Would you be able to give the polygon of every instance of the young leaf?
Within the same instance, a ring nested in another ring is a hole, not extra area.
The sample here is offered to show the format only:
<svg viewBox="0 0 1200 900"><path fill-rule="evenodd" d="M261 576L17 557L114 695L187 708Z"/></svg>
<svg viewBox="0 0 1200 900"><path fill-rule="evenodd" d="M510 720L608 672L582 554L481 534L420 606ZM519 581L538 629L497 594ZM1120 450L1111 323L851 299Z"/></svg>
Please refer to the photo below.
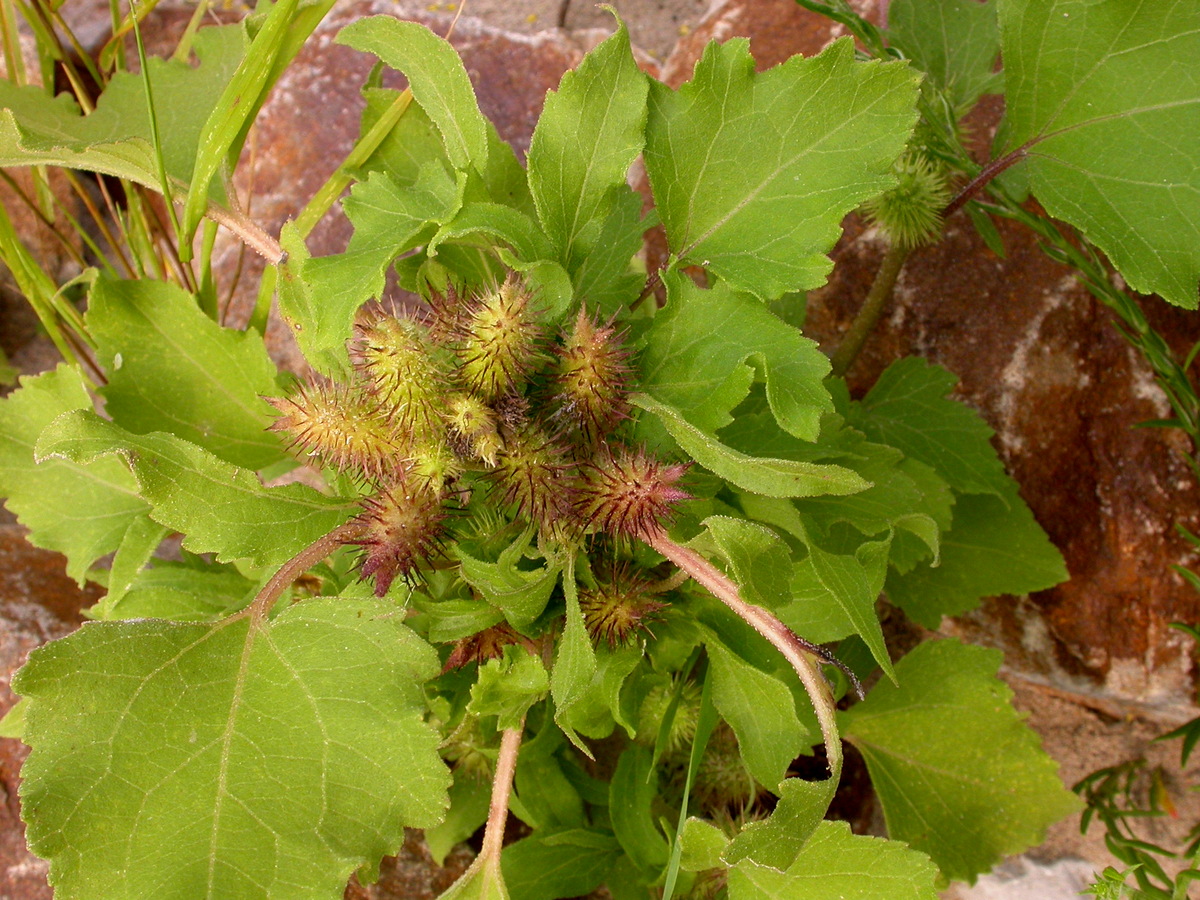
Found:
<svg viewBox="0 0 1200 900"><path fill-rule="evenodd" d="M1000 39L995 0L894 0L888 11L888 41L910 58L947 97L956 111L966 112L981 95L997 87L998 76L994 69L1000 50Z"/></svg>
<svg viewBox="0 0 1200 900"><path fill-rule="evenodd" d="M549 688L548 675L540 660L525 650L509 646L502 659L492 659L480 667L476 684L472 686L468 713L478 716L498 715L497 730L519 728L529 709L544 698Z"/></svg>
<svg viewBox="0 0 1200 900"><path fill-rule="evenodd" d="M221 562L248 558L253 566L279 566L308 544L344 522L353 510L346 501L321 495L307 486L296 484L266 489L253 473L224 462L194 444L163 432L136 436L103 419L90 410L76 410L59 416L43 433L35 449L39 458L60 458L83 464L111 455L119 456L133 473L141 495L151 506L150 516L160 524L184 534L183 548L195 553L215 552Z"/></svg>
<svg viewBox="0 0 1200 900"><path fill-rule="evenodd" d="M617 32L589 53L576 69L565 74L557 92L549 92L532 138L528 156L529 183L543 228L556 246L558 260L573 274L597 247L601 228L613 205L617 189L625 187L629 167L642 149L646 118L647 80L634 61L626 28L620 21Z"/></svg>
<svg viewBox="0 0 1200 900"><path fill-rule="evenodd" d="M1143 293L1157 293L1174 304L1196 310L1200 294L1200 145L1193 139L1200 130L1200 73L1192 63L1200 54L1200 6L1192 4L1116 2L1098 3L1088 0L1002 0L999 8L1006 76L1006 118L1009 150L1035 140L1024 165L1037 198L1050 214L1075 226L1107 254L1132 288Z"/></svg>
<svg viewBox="0 0 1200 900"><path fill-rule="evenodd" d="M277 436L266 430L274 417L270 406L261 398L281 391L277 373L258 334L220 327L202 312L191 296L170 283L149 280L123 281L99 275L91 290L86 324L99 347L98 354L109 380L102 390L108 414L121 426L138 434L164 430L204 447L225 460L250 469L260 469L285 457Z"/></svg>
<svg viewBox="0 0 1200 900"><path fill-rule="evenodd" d="M670 249L683 262L705 266L736 287L766 299L823 285L832 263L826 254L839 237L841 219L859 203L893 184L890 167L902 150L916 119L916 90L919 76L904 64L855 63L853 41L847 38L833 43L815 58L797 57L758 75L745 38L707 46L691 80L676 92L657 82L651 83L645 162Z"/></svg>
<svg viewBox="0 0 1200 900"><path fill-rule="evenodd" d="M31 815L27 832L34 851L51 862L51 879L60 898L225 897L301 900L339 896L353 870L399 848L406 826L432 825L441 818L451 777L437 754L437 735L421 720L425 706L420 683L438 674L437 656L386 605L332 598L301 603L260 624L245 616L212 625L144 621L88 624L71 636L36 650L13 684L30 702L25 738L33 750L23 769L22 799Z"/></svg>
<svg viewBox="0 0 1200 900"><path fill-rule="evenodd" d="M422 25L380 15L358 20L342 30L337 37L337 42L363 52L372 53L387 65L402 72L408 78L414 97L441 133L448 158L455 169L464 171L472 167L481 172L485 169L488 152L488 130L486 121L479 110L474 91L461 58L451 45Z"/></svg>
<svg viewBox="0 0 1200 900"><path fill-rule="evenodd" d="M955 502L953 523L949 532L942 536L940 564L936 567L924 563L903 574L894 570L889 573L886 588L890 599L918 622L929 628L937 628L943 615L957 615L976 607L983 597L1010 594L1018 595L1049 588L1069 578L1063 559L1018 494L1015 483L1011 482L1000 496L989 494L960 495Z"/></svg>
<svg viewBox="0 0 1200 900"><path fill-rule="evenodd" d="M21 387L0 402L0 492L9 508L30 531L29 540L36 546L66 554L68 575L82 584L90 566L101 557L118 549L135 523L145 521L150 509L126 467L117 460L99 460L88 465L61 459L35 463L34 448L41 432L58 416L69 411L93 408L79 371L63 364L53 371L21 379Z"/></svg>
<svg viewBox="0 0 1200 900"><path fill-rule="evenodd" d="M646 347L639 356L640 389L678 410L699 430L716 432L732 421L731 410L745 399L758 372L765 381L768 405L783 431L808 442L817 439L822 414L833 411L832 399L822 383L831 365L814 342L778 318L762 304L721 284L706 291L675 272L665 275L668 305L657 315L646 337Z"/></svg>
<svg viewBox="0 0 1200 900"><path fill-rule="evenodd" d="M1041 750L1039 737L1010 705L1012 693L995 675L1002 658L1001 652L944 640L921 643L895 666L899 687L881 681L864 702L839 715L844 736L863 754L883 809L890 836L930 855L948 878L972 881L1005 856L1040 843L1048 826L1080 808L1080 801L1063 787L1056 774L1057 764Z"/></svg>
<svg viewBox="0 0 1200 900"><path fill-rule="evenodd" d="M888 367L862 401L852 404L847 413L847 422L862 431L873 441L897 448L909 456L932 467L957 493L988 493L1005 498L1011 482L990 442L993 431L971 408L947 398L958 382L952 373L917 357L908 357L897 361Z"/></svg>
<svg viewBox="0 0 1200 900"><path fill-rule="evenodd" d="M785 872L745 859L729 870L729 900L772 900L785 897L789 900L902 900L938 900L935 885L937 870L927 857L898 842L852 834L847 822L826 821L821 823L792 865Z"/></svg>
<svg viewBox="0 0 1200 900"><path fill-rule="evenodd" d="M771 529L743 519L725 516L711 516L702 523L725 560L744 600L769 609L774 609L791 602L791 557L787 547Z"/></svg>
<svg viewBox="0 0 1200 900"><path fill-rule="evenodd" d="M643 657L640 646L633 644L610 649L605 644L595 649L596 668L590 681L570 705L557 713L557 723L569 733L576 732L594 740L609 737L616 725L620 725L631 736L637 732L637 718L628 716L621 706L621 694L626 681Z"/></svg>

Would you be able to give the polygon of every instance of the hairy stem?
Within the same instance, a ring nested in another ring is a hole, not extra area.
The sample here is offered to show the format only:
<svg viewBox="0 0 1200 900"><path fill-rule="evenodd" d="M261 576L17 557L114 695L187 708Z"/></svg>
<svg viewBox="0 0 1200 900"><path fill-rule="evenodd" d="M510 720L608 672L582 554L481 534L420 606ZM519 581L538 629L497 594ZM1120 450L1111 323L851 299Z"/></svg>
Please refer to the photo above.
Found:
<svg viewBox="0 0 1200 900"><path fill-rule="evenodd" d="M850 328L832 356L832 375L842 377L848 372L877 323L891 297L896 282L911 249L897 243L889 247L866 297Z"/></svg>
<svg viewBox="0 0 1200 900"><path fill-rule="evenodd" d="M812 701L821 728L831 775L835 779L840 777L842 766L842 751L839 731L837 727L835 702L828 684L819 670L814 657L817 649L800 638L768 611L743 600L736 585L714 565L695 551L675 543L664 532L644 537L647 544L683 570L752 627L779 651L792 666Z"/></svg>
<svg viewBox="0 0 1200 900"><path fill-rule="evenodd" d="M281 566L256 596L245 614L249 614L255 623L264 619L275 602L296 579L314 565L322 560L339 547L358 536L362 529L358 523L351 521L337 527L305 548Z"/></svg>
<svg viewBox="0 0 1200 900"><path fill-rule="evenodd" d="M247 246L259 254L270 264L276 265L284 260L285 254L276 239L272 237L256 223L243 214L211 204L207 207L205 214L214 221L228 229Z"/></svg>
<svg viewBox="0 0 1200 900"><path fill-rule="evenodd" d="M514 779L516 764L524 729L524 717L518 727L503 730L493 783L489 811L480 853L480 858L493 858L499 861L507 819L509 799Z"/></svg>

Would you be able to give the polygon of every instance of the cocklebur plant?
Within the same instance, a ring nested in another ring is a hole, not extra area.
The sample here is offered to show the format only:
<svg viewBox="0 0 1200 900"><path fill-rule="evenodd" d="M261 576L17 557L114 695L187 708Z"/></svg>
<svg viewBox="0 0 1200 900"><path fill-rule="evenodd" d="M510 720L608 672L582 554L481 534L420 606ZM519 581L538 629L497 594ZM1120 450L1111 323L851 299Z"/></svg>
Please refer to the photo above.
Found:
<svg viewBox="0 0 1200 900"><path fill-rule="evenodd" d="M676 91L638 71L622 25L548 96L524 168L479 110L464 68L449 44L418 25L380 17L353 23L337 39L407 76L404 92L367 84L361 139L345 165L275 241L237 211L222 180L267 89L329 4L277 3L243 23L189 32L201 65L149 60L138 76L95 60L106 102L83 110L19 81L4 85L0 161L88 169L179 200L183 214L159 240L180 249L161 279L106 264L86 278L87 316L62 311L7 227L4 251L75 364L29 379L0 405L0 487L36 543L66 553L69 573L109 589L80 632L36 651L13 685L24 700L6 726L31 746L21 795L30 839L60 897L339 897L352 873L365 881L410 826L422 828L436 857L483 828L478 860L448 897L568 898L605 884L613 895L932 897L939 879L972 879L1077 807L995 676L1000 654L950 641L928 642L893 661L875 608L881 593L925 626L994 594L1040 590L1067 576L990 445L987 425L949 396L955 377L917 358L898 361L858 400L798 327L803 292L824 283L842 217L861 204L930 235L956 171L950 146L958 118L994 80L975 42L929 51L920 28L897 29L895 44L917 63L860 59L850 40L757 74L745 40L707 47L690 81ZM262 251L270 262L248 330L221 326L209 268L213 220ZM861 836L824 818L841 774L843 737L857 747L874 781L891 839ZM276 372L257 336L274 294L315 374L300 385ZM352 180L342 205L355 230L346 253L310 258L304 236ZM149 85L187 92L186 127L157 130ZM400 319L379 305L389 276L425 301L422 313ZM660 272L643 270L644 233L662 224L671 256ZM655 212L626 182L639 155ZM815 753L829 778L805 780L795 760ZM155 554L169 533L182 535L182 560ZM528 835L503 846L510 808ZM895 19L945 6L894 2Z"/></svg>

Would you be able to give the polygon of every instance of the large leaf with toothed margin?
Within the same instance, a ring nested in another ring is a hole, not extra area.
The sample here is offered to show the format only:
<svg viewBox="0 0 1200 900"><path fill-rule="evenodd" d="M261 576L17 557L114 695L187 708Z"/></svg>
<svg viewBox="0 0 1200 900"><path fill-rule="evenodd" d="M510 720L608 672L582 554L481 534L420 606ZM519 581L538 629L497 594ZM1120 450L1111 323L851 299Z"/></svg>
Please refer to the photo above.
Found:
<svg viewBox="0 0 1200 900"><path fill-rule="evenodd" d="M82 583L89 567L99 558L118 550L130 529L136 532L145 525L150 506L139 494L137 483L120 461L108 459L85 464L60 458L37 463L33 450L42 431L59 416L70 411L93 408L79 370L63 365L48 373L22 378L20 388L0 401L0 495L8 508L29 531L29 538L36 546L60 552L67 556L67 574Z"/></svg>
<svg viewBox="0 0 1200 900"><path fill-rule="evenodd" d="M797 57L756 75L747 39L708 44L691 80L675 92L659 82L651 83L645 161L657 207L665 226L670 250L683 262L703 266L733 285L765 299L822 285L833 264L827 254L839 236L841 219L855 206L892 185L891 165L903 149L916 119L917 74L904 63L855 62L853 41L846 37L812 58Z"/></svg>
<svg viewBox="0 0 1200 900"><path fill-rule="evenodd" d="M195 444L161 431L137 436L103 419L90 410L77 410L60 415L43 433L35 449L38 459L64 459L83 464L115 455L131 469L142 497L151 505L150 518L184 535L183 547L195 553L215 552L219 562L246 559L259 566L278 566L346 520L353 510L349 502L325 496L300 483L267 489L252 472L226 463Z"/></svg>
<svg viewBox="0 0 1200 900"><path fill-rule="evenodd" d="M864 756L883 809L890 836L930 855L947 877L972 881L1005 856L1042 842L1046 827L1080 808L1079 801L1059 781L1056 764L1041 748L1040 739L1011 705L1012 691L995 676L1002 658L999 651L942 640L920 644L895 666L899 686L880 681L864 702L839 715L844 735Z"/></svg>
<svg viewBox="0 0 1200 900"><path fill-rule="evenodd" d="M1077 227L1108 255L1130 286L1143 293L1157 293L1174 304L1195 310L1200 294L1200 120L1200 5L1188 0L1000 0L999 11L1006 80L1007 150L1034 140L1024 165L1034 194L1050 214Z"/></svg>
<svg viewBox="0 0 1200 900"><path fill-rule="evenodd" d="M145 900L325 900L340 897L352 872L398 850L407 826L433 826L443 814L450 774L438 756L438 735L422 721L424 699L420 684L438 674L437 656L387 604L336 598L297 603L268 621L242 615L216 624L185 624L154 620L88 624L71 636L36 650L13 684L29 704L24 739L33 749L23 769L22 797L31 847L51 864L50 879L60 900Z"/></svg>

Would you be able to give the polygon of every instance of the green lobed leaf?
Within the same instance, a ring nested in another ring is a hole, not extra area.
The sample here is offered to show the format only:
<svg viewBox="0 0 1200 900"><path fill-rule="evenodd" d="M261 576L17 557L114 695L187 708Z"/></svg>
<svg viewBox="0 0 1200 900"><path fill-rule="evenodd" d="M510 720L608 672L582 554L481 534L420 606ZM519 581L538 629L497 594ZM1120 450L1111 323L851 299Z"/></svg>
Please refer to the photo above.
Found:
<svg viewBox="0 0 1200 900"><path fill-rule="evenodd" d="M473 587L484 600L504 613L509 622L519 629L527 627L542 614L559 580L560 565L550 564L531 569L521 567L522 562L538 553L531 545L534 535L533 529L528 529L499 551L495 560L476 558L460 542L454 550L460 562L460 571L464 580Z"/></svg>
<svg viewBox="0 0 1200 900"><path fill-rule="evenodd" d="M523 648L511 645L506 647L503 658L489 660L479 668L477 682L472 686L468 712L477 716L498 716L497 730L520 728L529 709L544 698L549 688L548 675L540 660Z"/></svg>
<svg viewBox="0 0 1200 900"><path fill-rule="evenodd" d="M658 221L653 213L642 216L642 196L625 184L614 189L607 216L601 223L595 245L573 273L575 293L582 300L589 312L604 318L614 316L635 302L645 284L645 274L634 267L632 262L643 247L643 233Z"/></svg>
<svg viewBox="0 0 1200 900"><path fill-rule="evenodd" d="M823 382L831 364L815 343L771 313L765 306L720 284L706 291L675 272L664 276L668 305L656 315L639 358L640 389L666 404L676 407L693 425L703 431L717 431L732 422L731 410L746 398L757 371L766 383L766 395L772 414L786 432L808 442L817 439L822 414L834 408Z"/></svg>
<svg viewBox="0 0 1200 900"><path fill-rule="evenodd" d="M1001 0L999 11L1006 75L1007 150L1035 141L1024 164L1032 190L1049 214L1074 225L1107 254L1132 288L1143 293L1157 293L1176 305L1196 310L1200 294L1200 147L1194 137L1200 130L1200 72L1193 62L1200 54L1200 6L1190 3L1146 3L1135 0Z"/></svg>
<svg viewBox="0 0 1200 900"><path fill-rule="evenodd" d="M280 240L289 257L280 278L280 312L296 333L297 340L309 363L326 374L343 372L348 366L345 344L351 335L354 314L363 303L382 295L388 268L398 255L432 236L438 226L450 221L462 204L462 184L454 182L440 164L432 160L422 166L414 183L404 185L381 173L372 173L366 182L356 184L342 206L355 229L345 253L311 259L295 229L285 225Z"/></svg>
<svg viewBox="0 0 1200 900"><path fill-rule="evenodd" d="M689 457L716 475L745 490L771 497L792 497L854 493L870 486L855 473L842 467L777 459L750 457L723 444L714 436L695 427L677 410L645 394L635 394L630 397L631 404L653 414Z"/></svg>
<svg viewBox="0 0 1200 900"><path fill-rule="evenodd" d="M245 577L232 565L209 564L194 557L183 561L155 560L152 566L139 572L125 593L108 610L107 618L129 619L144 618L159 618L177 621L212 621L245 607L256 592L258 584Z"/></svg>
<svg viewBox="0 0 1200 900"><path fill-rule="evenodd" d="M793 564L787 547L772 530L747 520L725 516L711 516L702 523L725 560L744 600L772 610L791 602L790 572Z"/></svg>
<svg viewBox="0 0 1200 900"><path fill-rule="evenodd" d="M873 441L897 448L909 456L931 467L958 493L988 493L1001 497L1007 496L1010 480L989 440L994 433L972 408L947 398L957 384L957 378L947 370L918 357L909 357L897 361L888 367L865 397L847 410L847 421Z"/></svg>
<svg viewBox="0 0 1200 900"><path fill-rule="evenodd" d="M889 598L913 619L929 628L938 628L942 615L957 615L976 607L984 597L1006 594L1020 595L1052 587L1068 579L1066 564L1019 495L1015 483L1010 482L1001 495L961 495L957 498L951 530L942 537L940 563L936 568L924 562L904 574L894 570L889 573L886 587Z"/></svg>
<svg viewBox="0 0 1200 900"><path fill-rule="evenodd" d="M22 797L31 847L51 864L50 878L61 900L116 900L225 898L299 900L340 896L352 871L398 849L406 826L433 825L443 813L450 777L437 752L437 734L421 721L425 706L420 683L437 675L437 656L384 604L332 599L298 603L263 623L244 616L212 625L170 623L158 620L91 624L34 652L13 685L30 703L25 738L33 749L23 769Z"/></svg>
<svg viewBox="0 0 1200 900"><path fill-rule="evenodd" d="M728 883L730 900L836 900L938 900L935 888L936 868L924 854L913 851L900 842L852 834L848 822L827 821L821 823L792 865L785 872L745 859L730 870Z"/></svg>
<svg viewBox="0 0 1200 900"><path fill-rule="evenodd" d="M98 619L114 618L113 610L125 597L132 588L143 569L168 533L168 529L146 517L139 517L132 521L113 557L108 572L91 572L93 581L105 576L107 589L104 598L87 612L89 616ZM133 617L122 613L121 618Z"/></svg>
<svg viewBox="0 0 1200 900"><path fill-rule="evenodd" d="M836 606L853 633L858 634L871 650L872 655L888 677L895 681L896 677L885 642L875 605L883 589L889 541L862 543L855 555L836 554L827 552L815 544L809 544L809 556L796 567L794 585L809 594L817 587L827 608ZM795 608L782 615L785 621L807 636L812 632L798 621Z"/></svg>
<svg viewBox="0 0 1200 900"><path fill-rule="evenodd" d="M781 870L788 869L821 823L837 789L836 779L829 778L819 781L807 781L797 778L787 778L778 786L778 803L768 818L747 824L733 839L723 851L723 861L729 866L734 866L745 858L760 864Z"/></svg>
<svg viewBox="0 0 1200 900"><path fill-rule="evenodd" d="M589 738L604 739L612 733L614 726L619 725L631 736L637 733L637 717L628 715L621 705L622 690L627 680L642 658L642 649L637 643L613 648L603 645L594 649L595 669L590 680L570 704L557 712L557 722L570 734L577 732Z"/></svg>
<svg viewBox="0 0 1200 900"><path fill-rule="evenodd" d="M888 38L890 43L910 58L947 97L956 111L966 112L983 93L992 92L997 86L998 77L994 69L1000 50L1000 39L995 0L893 0L888 9Z"/></svg>
<svg viewBox="0 0 1200 900"><path fill-rule="evenodd" d="M646 167L671 250L682 262L702 265L736 287L766 299L822 285L833 264L827 255L839 236L841 219L860 203L895 183L890 168L903 148L916 121L917 74L902 63L855 62L853 41L847 38L832 43L818 57L797 57L757 75L747 39L708 44L691 80L675 92L658 82L651 83L645 154Z"/></svg>
<svg viewBox="0 0 1200 900"><path fill-rule="evenodd" d="M267 430L275 415L263 397L281 392L278 376L258 333L220 327L202 312L191 296L170 283L149 280L125 281L101 275L92 286L86 323L98 346L97 354L109 380L101 390L107 413L122 427L139 434L155 431L169 432L201 446L228 461L247 468L260 469L285 457L278 437Z"/></svg>
<svg viewBox="0 0 1200 900"><path fill-rule="evenodd" d="M90 410L77 410L61 414L42 434L34 451L40 459L60 458L83 464L112 455L119 456L133 473L141 495L151 506L150 517L161 524L184 534L183 548L195 553L214 552L219 562L246 559L256 566L279 566L304 547L344 522L353 510L348 501L327 497L300 483L266 489L253 473L220 460L207 451L178 437L163 433L135 435L103 419Z"/></svg>
<svg viewBox="0 0 1200 900"><path fill-rule="evenodd" d="M474 91L461 58L449 43L419 24L381 15L360 19L341 30L337 42L363 52L371 53L387 65L400 71L408 78L413 95L441 134L448 158L455 169L464 170L473 167L481 171L485 168L488 152L488 129L486 121L479 110Z"/></svg>
<svg viewBox="0 0 1200 900"><path fill-rule="evenodd" d="M755 780L764 785L780 784L791 762L808 746L808 733L797 716L791 691L780 679L757 668L733 652L714 636L705 642L714 674L713 701L716 708L734 730L742 757Z"/></svg>
<svg viewBox="0 0 1200 900"><path fill-rule="evenodd" d="M1080 801L1060 784L1056 763L1042 751L1040 739L1011 705L1012 690L994 676L1003 658L999 651L942 640L920 644L896 665L899 687L881 681L864 702L839 715L844 737L863 754L883 809L890 836L930 855L948 878L972 881L1004 857L1040 843L1048 826L1080 808Z"/></svg>
<svg viewBox="0 0 1200 900"><path fill-rule="evenodd" d="M98 559L119 549L131 528L143 529L151 507L139 494L135 480L122 462L104 459L86 465L62 458L36 463L33 450L42 431L61 414L73 410L91 410L92 405L79 370L62 364L56 370L21 380L19 389L0 401L0 495L6 498L6 506L29 531L29 540L36 546L67 555L67 574L82 584L91 565Z"/></svg>
<svg viewBox="0 0 1200 900"><path fill-rule="evenodd" d="M725 867L721 856L731 841L721 829L709 822L695 817L688 817L679 836L681 849L680 866L683 871L696 872L708 869Z"/></svg>
<svg viewBox="0 0 1200 900"><path fill-rule="evenodd" d="M626 187L628 169L643 148L646 118L647 79L633 60L627 28L618 18L618 31L586 55L577 68L564 74L558 91L549 91L531 141L528 157L528 178L540 221L557 250L557 259L574 274L598 246L601 230L616 200L618 190Z"/></svg>

